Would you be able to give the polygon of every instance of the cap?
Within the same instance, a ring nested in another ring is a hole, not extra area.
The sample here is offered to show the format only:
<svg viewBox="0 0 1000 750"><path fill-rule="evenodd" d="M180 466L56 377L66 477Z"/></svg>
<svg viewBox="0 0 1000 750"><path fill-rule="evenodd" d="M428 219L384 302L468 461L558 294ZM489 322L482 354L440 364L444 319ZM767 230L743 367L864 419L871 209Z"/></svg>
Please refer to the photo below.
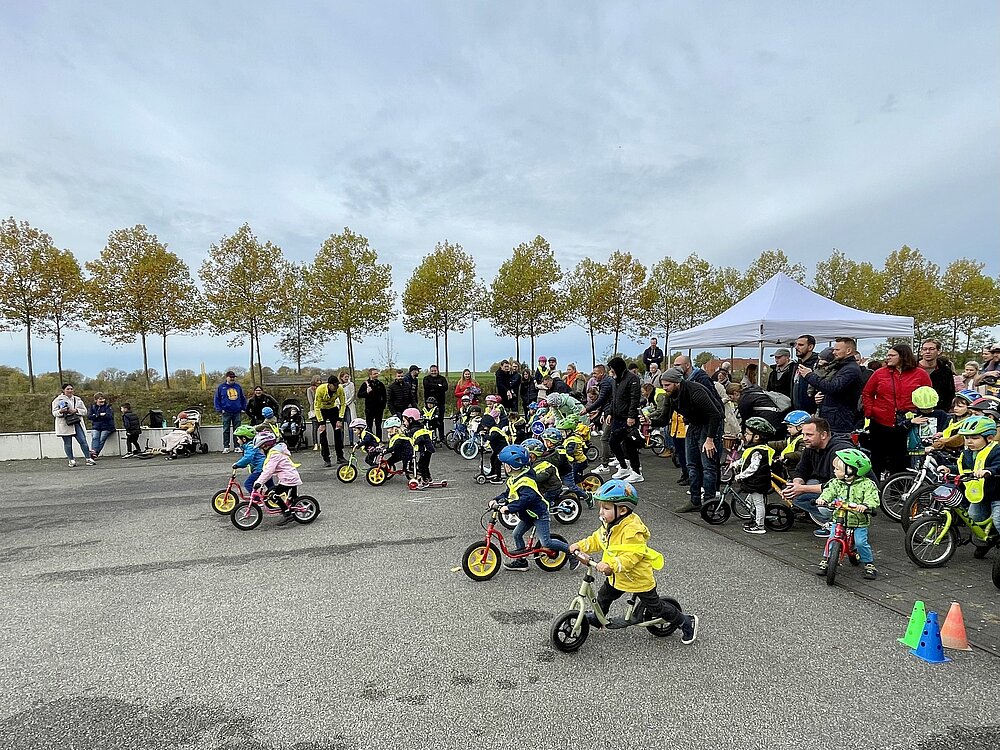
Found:
<svg viewBox="0 0 1000 750"><path fill-rule="evenodd" d="M830 347L825 348L819 353L818 358L826 362L832 362L834 358L833 349Z"/></svg>
<svg viewBox="0 0 1000 750"><path fill-rule="evenodd" d="M783 356L790 357L790 350L786 348L780 348L776 350L772 356L773 357Z"/></svg>

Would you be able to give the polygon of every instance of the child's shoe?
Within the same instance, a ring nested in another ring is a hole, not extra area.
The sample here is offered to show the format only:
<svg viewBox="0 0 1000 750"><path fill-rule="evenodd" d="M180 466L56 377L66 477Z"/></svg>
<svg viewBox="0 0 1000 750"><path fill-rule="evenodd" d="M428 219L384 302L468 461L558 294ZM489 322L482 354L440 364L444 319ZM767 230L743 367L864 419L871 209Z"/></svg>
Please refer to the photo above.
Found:
<svg viewBox="0 0 1000 750"><path fill-rule="evenodd" d="M694 643L697 638L699 622L698 616L694 614L687 614L680 628L681 632L681 642L686 645Z"/></svg>
<svg viewBox="0 0 1000 750"><path fill-rule="evenodd" d="M527 560L523 559L515 559L504 562L503 567L506 569L516 571L527 571L529 567Z"/></svg>
<svg viewBox="0 0 1000 750"><path fill-rule="evenodd" d="M491 484L504 484L504 479L498 476L487 476L486 479Z"/></svg>
<svg viewBox="0 0 1000 750"><path fill-rule="evenodd" d="M586 618L591 627L598 629L604 628L597 616L594 612L586 612Z"/></svg>
<svg viewBox="0 0 1000 750"><path fill-rule="evenodd" d="M819 538L826 538L830 537L832 524L826 524L821 527L814 530L813 535Z"/></svg>
<svg viewBox="0 0 1000 750"><path fill-rule="evenodd" d="M825 558L820 561L817 571L816 570L817 575L822 576L826 575L829 564L829 560Z"/></svg>
<svg viewBox="0 0 1000 750"><path fill-rule="evenodd" d="M869 563L865 565L864 572L864 578L868 580L874 580L877 576L877 570L873 563Z"/></svg>
<svg viewBox="0 0 1000 750"><path fill-rule="evenodd" d="M766 533L766 529L764 526L758 525L754 522L751 522L744 525L743 529L745 533L760 535Z"/></svg>
<svg viewBox="0 0 1000 750"><path fill-rule="evenodd" d="M282 520L278 522L277 526L282 526L287 524L294 520L291 511L284 511Z"/></svg>

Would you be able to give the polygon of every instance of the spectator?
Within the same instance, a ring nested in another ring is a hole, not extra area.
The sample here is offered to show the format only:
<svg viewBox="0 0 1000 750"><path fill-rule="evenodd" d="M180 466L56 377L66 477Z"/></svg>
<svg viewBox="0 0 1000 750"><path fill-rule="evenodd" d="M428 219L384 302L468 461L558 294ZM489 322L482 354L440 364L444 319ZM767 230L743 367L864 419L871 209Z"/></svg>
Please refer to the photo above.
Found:
<svg viewBox="0 0 1000 750"><path fill-rule="evenodd" d="M547 361L549 373L553 378L561 376L557 368L557 361L555 357L549 357Z"/></svg>
<svg viewBox="0 0 1000 750"><path fill-rule="evenodd" d="M613 384L612 379L607 377L607 367L603 364L597 364L594 369L593 376L598 393L596 400L592 403L588 411L592 425L601 426L601 463L594 471L598 473L603 473L609 471L611 464L611 453L610 442L611 430L602 428L607 414L613 393Z"/></svg>
<svg viewBox="0 0 1000 750"><path fill-rule="evenodd" d="M655 336L650 339L650 346L643 351L641 359L647 372L649 372L651 365L655 363L658 369L662 367L664 358L664 353L658 346L658 340Z"/></svg>
<svg viewBox="0 0 1000 750"><path fill-rule="evenodd" d="M315 411L315 391L322 381L319 375L315 375L311 378L310 385L306 391L308 410L307 414L312 426L312 441L314 445L313 451L319 451L318 432L318 422Z"/></svg>
<svg viewBox="0 0 1000 750"><path fill-rule="evenodd" d="M774 427L777 436L783 435L785 431L783 420L784 413L759 385L753 384L745 386L741 386L737 408L740 420L740 429L737 435L742 436L744 426L747 420L754 416L762 417Z"/></svg>
<svg viewBox="0 0 1000 750"><path fill-rule="evenodd" d="M933 339L928 339L923 341L921 345L919 365L929 376L933 387L940 397L938 403L948 408L953 401L956 393L955 384L955 374L949 360L942 356L941 342Z"/></svg>
<svg viewBox="0 0 1000 750"><path fill-rule="evenodd" d="M344 371L339 374L340 385L344 392L344 410L341 415L342 431L342 444L343 442L343 434L346 433L348 445L352 448L354 447L354 431L348 427L353 418L355 410L354 406L356 398L356 392L355 385L349 372Z"/></svg>
<svg viewBox="0 0 1000 750"><path fill-rule="evenodd" d="M609 369L614 380L611 401L605 419L606 428L610 434L609 441L611 452L616 456L620 469L612 478L621 479L634 484L644 481L638 451L639 436L637 428L639 416L640 384L637 376L629 371L623 358L614 356L608 363Z"/></svg>
<svg viewBox="0 0 1000 750"><path fill-rule="evenodd" d="M551 375L543 380L543 385L549 395L556 393L570 394L570 389L560 377Z"/></svg>
<svg viewBox="0 0 1000 750"><path fill-rule="evenodd" d="M318 386L315 396L315 402L321 453L325 467L331 467L329 444L327 433L327 421L333 431L334 443L339 466L347 463L344 456L343 429L343 416L346 400L339 376L330 374L326 383Z"/></svg>
<svg viewBox="0 0 1000 750"><path fill-rule="evenodd" d="M826 420L833 433L851 433L857 425L860 417L860 396L864 381L860 366L856 360L856 340L848 337L841 337L836 339L832 354L833 358L822 377L803 365L798 365L798 375L817 392L818 416Z"/></svg>
<svg viewBox="0 0 1000 750"><path fill-rule="evenodd" d="M527 416L528 412L528 406L538 400L538 389L529 366L526 364L521 367L519 388L523 413Z"/></svg>
<svg viewBox="0 0 1000 750"><path fill-rule="evenodd" d="M712 380L720 384L725 388L731 383L731 364L728 362L723 362L712 376Z"/></svg>
<svg viewBox="0 0 1000 750"><path fill-rule="evenodd" d="M382 421L387 403L387 391L385 386L379 378L379 370L371 367L368 371L368 379L361 384L356 397L365 401L365 417L368 431L373 433L380 438L382 437Z"/></svg>
<svg viewBox="0 0 1000 750"><path fill-rule="evenodd" d="M813 415L816 411L816 404L807 384L799 374L797 366L793 371L793 375L791 397L793 410L802 410ZM794 346L798 365L814 370L818 364L818 357L815 352L815 338L811 335L802 335L796 339Z"/></svg>
<svg viewBox="0 0 1000 750"><path fill-rule="evenodd" d="M95 461L90 455L90 451L86 438L83 421L88 412L86 405L80 397L75 395L73 384L68 383L63 385L62 393L51 402L51 413L55 419L54 426L55 434L62 438L69 467L76 467L76 462L73 455L72 441L75 438L81 449L82 457L86 459L87 465L95 465Z"/></svg>
<svg viewBox="0 0 1000 750"><path fill-rule="evenodd" d="M707 389L721 410L725 397L725 387L712 380L702 368L693 366L690 358L684 355L678 355L674 360L673 366L681 369L684 375L685 379L698 383Z"/></svg>
<svg viewBox="0 0 1000 750"><path fill-rule="evenodd" d="M264 418L262 413L264 408L269 407L273 410L276 416L279 410L279 406L276 400L271 396L265 392L262 386L255 386L252 397L248 399L245 408L249 420L251 425L256 425L261 423Z"/></svg>
<svg viewBox="0 0 1000 750"><path fill-rule="evenodd" d="M790 350L786 348L780 348L772 355L776 363L769 373L765 390L777 392L781 393L791 398L793 373L794 369L791 363Z"/></svg>
<svg viewBox="0 0 1000 750"><path fill-rule="evenodd" d="M222 437L223 447L221 453L231 453L230 442L232 431L241 426L241 415L247 405L247 401L241 387L237 382L235 372L231 370L225 373L225 381L217 386L214 396L214 410L221 416L222 424Z"/></svg>
<svg viewBox="0 0 1000 750"><path fill-rule="evenodd" d="M640 378L643 385L652 385L654 389L659 387L660 381L659 379L661 374L659 366L656 362L651 362L648 366L647 372Z"/></svg>
<svg viewBox="0 0 1000 750"><path fill-rule="evenodd" d="M415 405L411 403L413 391L405 380L407 373L400 369L395 372L394 381L387 387L387 399L389 412L393 415L401 419L403 410Z"/></svg>
<svg viewBox="0 0 1000 750"><path fill-rule="evenodd" d="M792 501L794 506L804 510L819 527L814 534L821 537L829 535L829 521L833 512L828 508L816 506L823 485L833 477L833 469L832 464L836 451L855 447L848 436L832 434L829 424L823 418L813 417L802 423L802 442L805 447L798 462L792 471L790 480L782 492L786 500Z"/></svg>
<svg viewBox="0 0 1000 750"><path fill-rule="evenodd" d="M446 397L449 390L449 384L446 378L441 375L438 364L432 364L429 368L429 374L425 377L423 382L425 402L432 397L437 400L437 411L434 422L434 426L439 440L444 438L445 432Z"/></svg>
<svg viewBox="0 0 1000 750"><path fill-rule="evenodd" d="M94 400L89 408L87 416L91 423L92 434L91 439L91 448L89 454L91 458L96 460L100 454L107 440L115 431L114 412L103 393L98 392L94 394Z"/></svg>
<svg viewBox="0 0 1000 750"><path fill-rule="evenodd" d="M727 398L724 404L724 428L723 433L724 437L729 437L739 441L742 435L742 420L739 412L738 407L742 394L742 387L740 384L731 382L726 387Z"/></svg>
<svg viewBox="0 0 1000 750"><path fill-rule="evenodd" d="M970 359L964 366L962 375L963 389L973 389L975 386L975 382L980 370L980 363Z"/></svg>
<svg viewBox="0 0 1000 750"><path fill-rule="evenodd" d="M496 395L500 397L502 405L509 411L516 412L517 400L520 376L516 372L512 372L511 366L509 360L502 360L499 369L495 372L496 391ZM514 381L516 376L517 382Z"/></svg>
<svg viewBox="0 0 1000 750"><path fill-rule="evenodd" d="M1000 342L995 342L988 347L984 347L983 354L983 365L978 374L975 381L976 385L980 385L984 375L988 373L1000 371Z"/></svg>
<svg viewBox="0 0 1000 750"><path fill-rule="evenodd" d="M868 367L869 360L866 360L859 352L855 352L855 359L859 366L861 374L862 387L866 384L871 375L874 370ZM859 412L860 414L860 407Z"/></svg>
<svg viewBox="0 0 1000 750"><path fill-rule="evenodd" d="M744 371L743 377L740 384L744 387L752 385L757 385L758 375L758 365L755 363L749 363Z"/></svg>
<svg viewBox="0 0 1000 750"><path fill-rule="evenodd" d="M564 381L569 388L572 395L581 403L585 402L586 388L587 387L586 378L579 372L574 362L567 363L566 374Z"/></svg>
<svg viewBox="0 0 1000 750"><path fill-rule="evenodd" d="M456 401L456 408L460 408L462 397L469 388L475 388L477 392L469 394L472 398L471 404L475 405L479 404L479 395L481 392L478 382L474 379L470 370L464 369L461 377L454 390Z"/></svg>
<svg viewBox="0 0 1000 750"><path fill-rule="evenodd" d="M714 498L717 492L719 466L716 455L721 444L724 415L723 407L716 402L714 387L707 387L690 379L686 379L682 370L676 366L667 369L661 376L662 387L667 393L666 409L668 413L679 412L687 425L685 448L691 499L690 504L680 508L681 513L699 509L703 500Z"/></svg>
<svg viewBox="0 0 1000 750"><path fill-rule="evenodd" d="M870 419L869 429L873 471L873 478L880 482L883 472L896 473L909 468L909 459L907 451L907 427L899 417L907 412L915 409L912 399L913 390L921 386L931 386L930 377L919 366L911 348L905 344L896 344L888 350L885 366L874 372L862 391L862 403L865 416Z"/></svg>
<svg viewBox="0 0 1000 750"><path fill-rule="evenodd" d="M404 377L404 383L407 388L409 401L408 407L414 407L419 408L419 376L421 369L418 365L411 365Z"/></svg>

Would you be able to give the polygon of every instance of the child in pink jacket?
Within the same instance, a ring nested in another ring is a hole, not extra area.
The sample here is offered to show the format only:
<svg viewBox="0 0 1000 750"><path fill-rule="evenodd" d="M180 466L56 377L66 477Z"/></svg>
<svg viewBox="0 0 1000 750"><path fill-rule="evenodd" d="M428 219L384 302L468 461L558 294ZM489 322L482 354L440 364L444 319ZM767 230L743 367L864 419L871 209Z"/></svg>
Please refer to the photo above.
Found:
<svg viewBox="0 0 1000 750"><path fill-rule="evenodd" d="M292 460L288 449L284 443L278 443L268 452L263 469L254 486L258 489L265 485L272 477L275 483L274 490L276 498L282 509L285 518L277 525L284 525L292 520L292 514L290 508L290 501L296 500L298 487L302 482L297 466ZM282 496L287 494L288 502Z"/></svg>

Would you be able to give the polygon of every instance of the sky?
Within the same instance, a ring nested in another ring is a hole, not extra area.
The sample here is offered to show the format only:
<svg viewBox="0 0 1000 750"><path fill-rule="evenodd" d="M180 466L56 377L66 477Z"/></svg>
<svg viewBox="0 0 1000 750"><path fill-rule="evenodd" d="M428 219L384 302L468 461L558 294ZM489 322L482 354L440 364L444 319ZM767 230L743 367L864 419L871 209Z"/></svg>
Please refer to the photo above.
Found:
<svg viewBox="0 0 1000 750"><path fill-rule="evenodd" d="M565 267L621 249L648 263L695 252L715 263L744 267L762 250L780 248L809 271L836 248L856 259L878 260L906 243L942 266L959 256L982 259L993 276L1000 270L1000 5L993 1L841 3L799 2L441 2L33 2L0 3L4 105L0 109L0 215L26 220L85 261L97 257L112 230L142 223L196 270L210 245L248 221L259 238L279 244L290 259L310 262L325 238L347 227L366 236L392 270L398 292L420 259L445 238L472 253L480 276L489 281L513 247L542 234ZM64 366L90 375L109 365L130 371L142 367L138 345L115 348L90 332L71 332L64 346ZM247 349L228 349L224 338L173 337L170 367L218 369L247 361ZM571 328L539 339L538 352L589 364L589 341L582 330ZM399 321L390 330L396 361L426 365L434 359L433 341L405 334ZM476 326L478 369L514 352L513 341L497 339L485 321ZM0 362L25 368L24 336L0 332ZM374 335L355 348L357 366L385 360L386 336ZM471 334L451 336L451 369L471 365ZM35 372L55 369L55 344L40 339L35 345ZM328 343L321 365L338 366L347 362L343 338ZM280 353L268 347L264 364L281 365ZM602 336L597 354L611 348Z"/></svg>

